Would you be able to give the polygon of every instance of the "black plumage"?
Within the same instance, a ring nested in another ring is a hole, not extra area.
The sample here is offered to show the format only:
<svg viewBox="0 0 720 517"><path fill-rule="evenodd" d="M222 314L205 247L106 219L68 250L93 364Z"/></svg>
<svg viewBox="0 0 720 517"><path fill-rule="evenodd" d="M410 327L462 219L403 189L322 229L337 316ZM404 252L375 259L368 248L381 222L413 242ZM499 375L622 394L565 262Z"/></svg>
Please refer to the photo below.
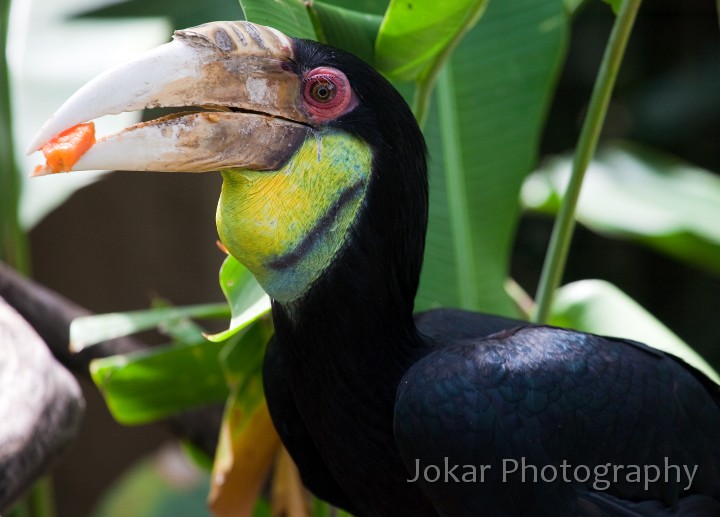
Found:
<svg viewBox="0 0 720 517"><path fill-rule="evenodd" d="M424 141L410 110L394 88L366 64L348 54L311 42L294 40L294 66L298 74L319 66L332 66L345 72L360 102L354 110L327 124L364 139L373 148L372 175L364 203L341 252L302 298L289 304L272 303L276 334L268 348L264 373L266 395L273 420L309 488L325 499L360 516L435 516L720 515L720 391L708 378L676 358L635 342L522 323L499 317L442 309L414 316L412 312L421 265L427 217L427 184ZM682 482L656 483L646 489L640 484L620 480L600 489L590 481L523 482L501 478L503 460L521 461L539 467L566 464L594 469L606 465L697 465L697 474L688 490ZM408 482L417 465L491 465L482 482Z"/></svg>

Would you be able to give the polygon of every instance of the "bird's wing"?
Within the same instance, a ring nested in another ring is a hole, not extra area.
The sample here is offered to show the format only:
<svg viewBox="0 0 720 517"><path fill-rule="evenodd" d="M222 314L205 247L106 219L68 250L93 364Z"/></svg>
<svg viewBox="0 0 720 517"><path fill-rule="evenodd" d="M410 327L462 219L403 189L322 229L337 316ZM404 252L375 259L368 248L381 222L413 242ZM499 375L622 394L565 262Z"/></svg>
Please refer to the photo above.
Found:
<svg viewBox="0 0 720 517"><path fill-rule="evenodd" d="M320 498L355 514L354 506L328 469L315 443L311 437L296 405L290 386L283 374L283 363L280 351L273 337L267 346L263 369L263 380L266 399L273 423L284 445L297 465L304 485Z"/></svg>
<svg viewBox="0 0 720 517"><path fill-rule="evenodd" d="M720 501L709 496L697 495L690 495L679 499L676 509L669 510L663 504L656 500L650 501L632 502L614 497L608 494L589 491L578 495L578 503L579 515L594 517L653 517L657 516L672 517L712 517L720 515Z"/></svg>
<svg viewBox="0 0 720 517"><path fill-rule="evenodd" d="M632 342L546 327L524 327L442 348L424 357L407 372L399 386L395 412L395 438L411 478L418 474L418 483L443 515L579 515L583 495L592 492L613 496L616 509L625 501L657 500L662 506L673 506L685 495L705 494L720 501L720 406L716 392L698 374L671 356ZM652 482L655 472L645 471L645 466L656 466L672 483ZM629 505L626 515L635 515Z"/></svg>

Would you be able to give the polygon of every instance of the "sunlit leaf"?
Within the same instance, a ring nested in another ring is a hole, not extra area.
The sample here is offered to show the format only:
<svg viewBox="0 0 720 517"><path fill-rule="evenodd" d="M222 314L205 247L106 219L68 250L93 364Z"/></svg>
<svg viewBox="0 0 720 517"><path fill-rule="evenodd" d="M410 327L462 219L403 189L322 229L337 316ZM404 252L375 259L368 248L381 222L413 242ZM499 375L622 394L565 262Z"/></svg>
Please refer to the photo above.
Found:
<svg viewBox="0 0 720 517"><path fill-rule="evenodd" d="M260 491L271 466L273 459L282 446L273 425L259 385L260 395L258 404L251 408L244 400L245 395L233 394L227 404L221 428L221 432L212 475L212 485L208 501L215 517L244 517L252 515Z"/></svg>
<svg viewBox="0 0 720 517"><path fill-rule="evenodd" d="M430 192L430 218L424 264L417 304L419 308L438 306L461 307L515 316L515 308L503 289L519 210L517 199L523 178L534 167L546 112L563 59L567 35L567 13L561 0L504 0L490 3L481 21L463 40L453 54L448 72L436 90L437 102L429 117L425 132L431 157Z"/></svg>
<svg viewBox="0 0 720 517"><path fill-rule="evenodd" d="M485 8L488 0L450 0L442 2L436 2L428 0L391 0L377 38L375 66L391 79L407 81L420 79L435 62L440 54L477 22Z"/></svg>
<svg viewBox="0 0 720 517"><path fill-rule="evenodd" d="M246 20L262 25L270 26L292 37L310 39L317 39L313 25L303 0L274 0L270 1L258 0L239 0Z"/></svg>
<svg viewBox="0 0 720 517"><path fill-rule="evenodd" d="M212 341L216 342L225 340L244 328L259 317L269 312L270 308L270 300L250 272L234 258L228 255L220 270L220 285L231 308L231 322L228 330L208 337Z"/></svg>
<svg viewBox="0 0 720 517"><path fill-rule="evenodd" d="M172 320L160 323L157 328L158 332L171 338L172 342L178 345L191 345L200 343L205 341L205 333L204 329L188 318L180 318L182 319Z"/></svg>
<svg viewBox="0 0 720 517"><path fill-rule="evenodd" d="M584 280L565 285L557 291L552 313L551 324L603 335L614 336L636 340L677 356L703 372L716 382L720 384L720 376L689 346L636 302L615 286L607 282L598 280Z"/></svg>
<svg viewBox="0 0 720 517"><path fill-rule="evenodd" d="M226 304L205 304L183 307L161 307L146 310L96 315L77 318L72 323L70 329L70 345L72 350L77 351L103 341L155 328L161 325L169 325L173 322L187 318L223 318L228 317L230 312Z"/></svg>
<svg viewBox="0 0 720 517"><path fill-rule="evenodd" d="M161 321L157 326L158 332L170 338L172 342L177 345L188 345L197 344L205 341L205 331L201 326L195 323L192 319L187 317ZM153 309L162 308L173 308L172 304L161 298L154 298L152 304Z"/></svg>
<svg viewBox="0 0 720 517"><path fill-rule="evenodd" d="M140 424L157 420L190 408L223 401L229 393L218 355L225 344L206 342L198 345L157 347L137 352L98 359L91 362L90 369L93 380L104 396L108 407L116 420L125 424Z"/></svg>
<svg viewBox="0 0 720 517"><path fill-rule="evenodd" d="M94 360L90 368L93 380L103 394L113 415L118 421L128 424L138 424L160 419L189 408L223 401L230 392L228 386L242 393L242 397L236 404L245 404L251 409L262 399L261 376L264 348L273 330L268 320L255 322L226 342L206 342L190 345L156 347L136 352Z"/></svg>
<svg viewBox="0 0 720 517"><path fill-rule="evenodd" d="M589 228L605 235L635 240L667 254L720 275L720 179L717 175L682 162L675 158L636 146L623 144L607 147L600 151L587 172L577 211L577 220ZM564 156L547 162L542 168L527 179L522 191L522 200L528 208L554 214L559 208L561 193L565 191L572 157Z"/></svg>

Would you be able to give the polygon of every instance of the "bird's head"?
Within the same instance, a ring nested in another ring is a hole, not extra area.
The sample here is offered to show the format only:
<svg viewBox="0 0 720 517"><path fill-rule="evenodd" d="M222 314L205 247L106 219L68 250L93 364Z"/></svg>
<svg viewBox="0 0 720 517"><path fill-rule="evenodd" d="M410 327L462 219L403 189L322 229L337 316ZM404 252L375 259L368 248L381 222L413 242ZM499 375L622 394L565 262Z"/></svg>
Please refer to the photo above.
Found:
<svg viewBox="0 0 720 517"><path fill-rule="evenodd" d="M174 33L174 40L95 78L68 100L43 127L30 148L36 151L61 132L99 116L156 107L203 107L134 125L97 141L69 170L93 169L184 172L221 171L224 181L217 213L217 229L227 250L253 272L266 291L279 302L300 299L349 246L367 247L361 254L392 267L397 288L414 292L419 271L426 217L426 175L424 142L410 110L392 86L367 64L344 52L314 42L290 38L276 30L246 22L216 22Z"/></svg>

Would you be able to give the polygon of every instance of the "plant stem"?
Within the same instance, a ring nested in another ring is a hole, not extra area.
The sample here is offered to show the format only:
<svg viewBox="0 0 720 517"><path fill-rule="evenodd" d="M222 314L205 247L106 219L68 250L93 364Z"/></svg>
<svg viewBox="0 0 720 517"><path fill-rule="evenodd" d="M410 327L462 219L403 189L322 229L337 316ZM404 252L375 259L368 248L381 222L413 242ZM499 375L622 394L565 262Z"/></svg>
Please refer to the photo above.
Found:
<svg viewBox="0 0 720 517"><path fill-rule="evenodd" d="M430 104L431 95L434 88L434 81L432 85L429 81L420 81L416 83L413 100L412 110L415 115L417 121L420 128L424 128Z"/></svg>
<svg viewBox="0 0 720 517"><path fill-rule="evenodd" d="M35 483L28 498L28 503L29 513L31 517L54 517L56 513L54 503L54 498L51 479L48 477L44 477Z"/></svg>
<svg viewBox="0 0 720 517"><path fill-rule="evenodd" d="M310 20L314 30L317 41L327 44L328 43L326 35L319 17L312 0L304 0L304 6L307 11Z"/></svg>
<svg viewBox="0 0 720 517"><path fill-rule="evenodd" d="M615 21L595 83L586 117L581 130L573 162L571 175L560 210L553 229L536 296L537 308L533 318L535 323L543 323L548 320L555 292L561 281L575 224L575 212L585 172L595 152L619 69L641 0L624 0Z"/></svg>
<svg viewBox="0 0 720 517"><path fill-rule="evenodd" d="M45 477L37 481L26 498L16 505L10 512L8 517L55 517L55 511L52 489L52 485L49 477Z"/></svg>
<svg viewBox="0 0 720 517"><path fill-rule="evenodd" d="M531 316L535 311L535 303L533 299L513 278L509 277L504 283L505 291L514 303L518 312L523 320L530 320Z"/></svg>
<svg viewBox="0 0 720 517"><path fill-rule="evenodd" d="M29 268L29 262L27 254L27 240L19 225L18 216L18 200L20 192L20 182L15 160L12 133L12 121L9 76L6 55L10 2L5 0L0 6L0 259L5 261L21 272L27 273Z"/></svg>

